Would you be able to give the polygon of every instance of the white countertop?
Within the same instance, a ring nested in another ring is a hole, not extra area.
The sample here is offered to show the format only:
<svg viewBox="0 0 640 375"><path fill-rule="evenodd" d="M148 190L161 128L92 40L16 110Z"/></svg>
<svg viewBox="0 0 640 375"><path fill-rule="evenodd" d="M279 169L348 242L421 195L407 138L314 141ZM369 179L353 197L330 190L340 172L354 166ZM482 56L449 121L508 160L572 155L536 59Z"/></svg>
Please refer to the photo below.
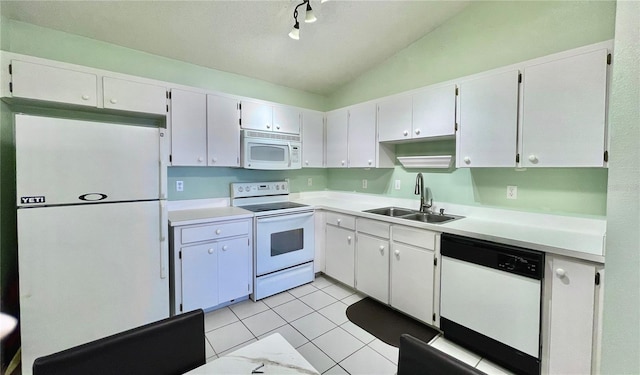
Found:
<svg viewBox="0 0 640 375"><path fill-rule="evenodd" d="M412 209L418 209L419 199L405 199L366 194L330 191L296 193L289 195L292 201L313 206L318 209L324 209L372 219L445 233L449 233L511 245L601 263L605 262L605 248L606 222L603 217L581 217L536 213L434 202L433 212L438 212L440 208L445 208L445 214L460 215L463 219L441 224L426 223L363 212L370 209L395 206ZM169 218L171 225L183 225L203 223L218 218L235 218L252 217L252 212L236 207L229 207L228 199L211 199L207 200L179 201L170 202L169 211Z"/></svg>
<svg viewBox="0 0 640 375"><path fill-rule="evenodd" d="M258 370L266 375L273 374L306 374L319 375L318 371L279 334L276 333L226 355L188 372L185 374L240 374L244 375L251 374L253 370L262 364L265 365Z"/></svg>

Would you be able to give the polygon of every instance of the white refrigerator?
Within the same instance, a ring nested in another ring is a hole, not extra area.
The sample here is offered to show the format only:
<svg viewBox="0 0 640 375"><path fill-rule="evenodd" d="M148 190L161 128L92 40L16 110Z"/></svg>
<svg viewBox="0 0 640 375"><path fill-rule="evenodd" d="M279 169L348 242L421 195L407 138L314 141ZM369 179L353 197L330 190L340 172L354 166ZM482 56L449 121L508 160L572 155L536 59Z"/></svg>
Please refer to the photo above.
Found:
<svg viewBox="0 0 640 375"><path fill-rule="evenodd" d="M168 252L166 205L166 166L161 155L163 130L159 128L22 115L16 115L15 126L20 316L23 374L30 374L36 358L170 316L167 272Z"/></svg>

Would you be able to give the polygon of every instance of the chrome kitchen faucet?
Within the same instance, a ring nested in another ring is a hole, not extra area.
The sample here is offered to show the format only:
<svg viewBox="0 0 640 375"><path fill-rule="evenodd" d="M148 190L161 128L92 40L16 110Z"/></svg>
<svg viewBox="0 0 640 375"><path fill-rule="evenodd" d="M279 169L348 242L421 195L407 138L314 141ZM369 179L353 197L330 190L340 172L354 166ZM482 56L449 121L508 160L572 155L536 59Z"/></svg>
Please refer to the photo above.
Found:
<svg viewBox="0 0 640 375"><path fill-rule="evenodd" d="M419 212L431 213L430 207L431 208L433 204L430 188L424 186L424 179L422 173L418 173L416 179L414 194L416 195L420 195L420 205ZM427 204L427 198L430 201Z"/></svg>

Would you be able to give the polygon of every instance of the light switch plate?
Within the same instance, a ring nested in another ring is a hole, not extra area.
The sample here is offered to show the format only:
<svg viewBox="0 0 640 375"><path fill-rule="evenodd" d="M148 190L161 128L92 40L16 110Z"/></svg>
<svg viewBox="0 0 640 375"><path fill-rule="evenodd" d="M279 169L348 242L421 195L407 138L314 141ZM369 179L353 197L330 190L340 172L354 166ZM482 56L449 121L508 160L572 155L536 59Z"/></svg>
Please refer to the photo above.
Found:
<svg viewBox="0 0 640 375"><path fill-rule="evenodd" d="M176 181L176 191L180 192L184 190L184 185L183 181Z"/></svg>
<svg viewBox="0 0 640 375"><path fill-rule="evenodd" d="M517 199L517 186L507 186L507 199Z"/></svg>
<svg viewBox="0 0 640 375"><path fill-rule="evenodd" d="M367 189L368 183L367 179L363 179L362 182L362 187L363 189Z"/></svg>
<svg viewBox="0 0 640 375"><path fill-rule="evenodd" d="M308 178L307 183L308 186L312 186L313 182L312 183L312 178Z"/></svg>
<svg viewBox="0 0 640 375"><path fill-rule="evenodd" d="M396 181L395 179L394 186L395 190L400 190L401 186L401 180L397 179Z"/></svg>

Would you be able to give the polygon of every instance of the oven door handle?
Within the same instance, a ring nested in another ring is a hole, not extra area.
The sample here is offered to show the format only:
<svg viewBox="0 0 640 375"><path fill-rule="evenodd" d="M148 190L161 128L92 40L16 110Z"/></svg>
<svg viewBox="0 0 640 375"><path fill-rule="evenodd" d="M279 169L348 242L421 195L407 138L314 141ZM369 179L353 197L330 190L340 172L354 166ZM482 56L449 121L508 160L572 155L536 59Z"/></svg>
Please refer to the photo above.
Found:
<svg viewBox="0 0 640 375"><path fill-rule="evenodd" d="M286 214L275 216L264 218L257 218L258 222L261 223L265 223L281 221L284 219L288 220L293 219L303 218L313 216L314 212L312 210L311 212L307 212L298 214Z"/></svg>

